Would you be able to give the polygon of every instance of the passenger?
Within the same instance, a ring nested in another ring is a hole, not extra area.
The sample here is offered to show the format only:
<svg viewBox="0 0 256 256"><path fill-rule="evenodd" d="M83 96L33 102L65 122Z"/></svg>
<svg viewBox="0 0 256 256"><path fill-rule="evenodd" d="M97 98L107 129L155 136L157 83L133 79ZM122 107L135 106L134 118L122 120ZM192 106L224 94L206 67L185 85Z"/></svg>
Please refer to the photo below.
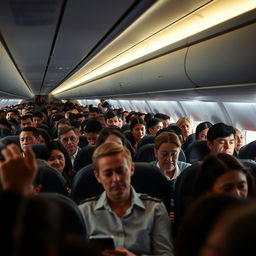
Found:
<svg viewBox="0 0 256 256"><path fill-rule="evenodd" d="M57 141L49 141L46 145L45 159L49 165L62 174L64 177L68 186L69 186L70 183L74 174L72 171L72 166L70 158L64 146Z"/></svg>
<svg viewBox="0 0 256 256"><path fill-rule="evenodd" d="M60 143L62 144L68 153L69 156L71 160L72 166L75 171L79 171L76 168L76 161L75 161L79 154L81 150L78 146L79 141L79 137L76 132L75 128L71 126L60 128L58 138Z"/></svg>
<svg viewBox="0 0 256 256"><path fill-rule="evenodd" d="M146 127L145 129L146 124L145 124L144 120L137 118L133 118L130 125L130 132L126 134L125 134L127 139L128 139L132 146L135 152L137 151L137 147L140 140L144 137L146 132Z"/></svg>
<svg viewBox="0 0 256 256"><path fill-rule="evenodd" d="M22 129L20 134L19 137L20 145L23 152L23 154L27 155L26 154L28 151L30 145L35 144L39 144L39 134L38 130L34 127L26 127Z"/></svg>
<svg viewBox="0 0 256 256"><path fill-rule="evenodd" d="M93 120L89 120L86 124L85 131L85 135L87 139L88 143L88 145L95 145L100 133L102 129L102 126L100 122L95 119L91 119Z"/></svg>
<svg viewBox="0 0 256 256"><path fill-rule="evenodd" d="M33 126L37 128L42 126L44 119L44 117L42 113L40 112L34 112L33 117Z"/></svg>
<svg viewBox="0 0 256 256"><path fill-rule="evenodd" d="M190 166L191 164L179 161L178 160L179 154L181 149L181 145L180 141L178 137L175 133L171 132L163 132L156 136L154 146L155 156L157 160L154 164L163 172L165 176L166 176L171 180L175 180L181 172L182 171L186 168Z"/></svg>
<svg viewBox="0 0 256 256"><path fill-rule="evenodd" d="M119 118L116 112L112 110L109 110L105 113L104 118L105 116L105 121L106 127L111 127L116 126L121 128L119 120Z"/></svg>
<svg viewBox="0 0 256 256"><path fill-rule="evenodd" d="M251 196L255 194L255 189L254 180L249 170L237 159L233 156L224 153L220 153L215 155L211 154L205 157L203 161L200 169L197 175L194 187L195 191L195 196L199 196L203 194L211 193L220 194L228 194L245 198L251 195Z"/></svg>
<svg viewBox="0 0 256 256"><path fill-rule="evenodd" d="M236 154L238 155L241 148L245 145L244 136L244 135L241 130L237 129L235 129L236 134L235 139L236 137L235 150Z"/></svg>
<svg viewBox="0 0 256 256"><path fill-rule="evenodd" d="M33 127L33 116L29 115L25 115L21 117L20 120L20 128L23 129L25 127Z"/></svg>
<svg viewBox="0 0 256 256"><path fill-rule="evenodd" d="M196 140L207 140L207 133L209 129L212 125L210 122L203 122L199 124L198 124L196 128L195 134L196 136Z"/></svg>
<svg viewBox="0 0 256 256"><path fill-rule="evenodd" d="M171 123L170 116L166 115L162 113L157 113L156 115L155 113L155 118L158 118L162 120L163 124L163 128L167 128Z"/></svg>
<svg viewBox="0 0 256 256"><path fill-rule="evenodd" d="M50 140L50 136L48 132L43 128L37 128L38 132L39 132L39 136L38 140L39 144L43 144L49 142Z"/></svg>
<svg viewBox="0 0 256 256"><path fill-rule="evenodd" d="M14 119L16 121L18 120L20 116L18 111L15 109L9 109L6 113L6 117L7 121L11 121L11 123Z"/></svg>
<svg viewBox="0 0 256 256"><path fill-rule="evenodd" d="M212 154L225 153L231 155L233 155L235 147L235 129L231 126L227 125L223 123L217 123L210 127L207 134L207 145L210 150Z"/></svg>
<svg viewBox="0 0 256 256"><path fill-rule="evenodd" d="M206 251L218 249L212 246L214 245L209 243L208 237L212 230L217 224L219 219L222 215L224 213L233 209L245 207L249 202L243 198L240 198L224 194L208 194L200 197L189 207L182 221L178 231L176 242L176 256L203 256L214 255L212 254L206 254ZM216 255L221 256L220 252ZM243 253L238 255L244 255ZM239 236L240 239L240 233Z"/></svg>
<svg viewBox="0 0 256 256"><path fill-rule="evenodd" d="M88 118L91 119L96 119L99 115L99 109L95 107L91 107L93 108L89 108L89 113Z"/></svg>
<svg viewBox="0 0 256 256"><path fill-rule="evenodd" d="M104 143L108 142L112 142L117 143L122 145L126 145L125 144L126 139L121 130L119 130L119 128L110 127L106 127L104 128L103 128L99 135L99 136L96 143L96 147L97 147Z"/></svg>
<svg viewBox="0 0 256 256"><path fill-rule="evenodd" d="M160 200L145 195L137 194L131 186L131 177L134 173L134 167L129 150L120 144L114 143L104 143L96 149L93 156L93 161L95 168L95 175L97 179L103 186L105 191L98 197L91 198L84 202L80 207L85 222L88 235L113 235L116 247L116 250L105 250L102 255L111 256L125 255L129 256L142 255L163 255L167 256L174 255L171 239L171 231L166 208Z"/></svg>
<svg viewBox="0 0 256 256"><path fill-rule="evenodd" d="M193 133L193 124L191 119L187 117L182 117L176 122L176 126L177 126L182 130L184 141L186 140L189 135Z"/></svg>
<svg viewBox="0 0 256 256"><path fill-rule="evenodd" d="M156 135L157 132L163 128L163 123L161 119L155 118L150 118L147 122L146 124L147 130L148 135Z"/></svg>

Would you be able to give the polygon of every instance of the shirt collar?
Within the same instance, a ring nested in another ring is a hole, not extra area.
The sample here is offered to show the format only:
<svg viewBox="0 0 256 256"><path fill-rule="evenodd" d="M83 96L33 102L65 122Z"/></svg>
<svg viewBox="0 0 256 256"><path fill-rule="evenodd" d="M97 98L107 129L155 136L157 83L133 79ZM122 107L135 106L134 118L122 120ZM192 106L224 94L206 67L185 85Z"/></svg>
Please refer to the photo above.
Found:
<svg viewBox="0 0 256 256"><path fill-rule="evenodd" d="M110 210L111 210L110 206L109 206L106 194L106 192L104 191L99 198L95 206L95 210L99 210L104 208ZM136 193L136 192L132 186L131 188L132 198L131 203L131 207L129 208L133 208L135 205L143 209L145 209L145 208L143 201L140 199L139 195L141 194Z"/></svg>
<svg viewBox="0 0 256 256"><path fill-rule="evenodd" d="M176 179L180 173L181 172L179 167L176 162L176 166L173 177L170 179L167 175L166 177L170 180ZM159 163L157 160L156 165L159 169L161 169L159 165Z"/></svg>

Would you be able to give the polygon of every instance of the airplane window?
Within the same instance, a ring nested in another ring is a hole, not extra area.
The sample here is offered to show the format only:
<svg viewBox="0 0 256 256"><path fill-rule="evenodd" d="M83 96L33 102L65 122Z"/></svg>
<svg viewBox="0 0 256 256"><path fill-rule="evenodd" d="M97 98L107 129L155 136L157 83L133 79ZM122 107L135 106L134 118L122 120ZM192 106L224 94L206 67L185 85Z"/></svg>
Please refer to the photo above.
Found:
<svg viewBox="0 0 256 256"><path fill-rule="evenodd" d="M251 142L256 140L256 132L254 131L246 130L244 131L245 137L245 143L247 144Z"/></svg>

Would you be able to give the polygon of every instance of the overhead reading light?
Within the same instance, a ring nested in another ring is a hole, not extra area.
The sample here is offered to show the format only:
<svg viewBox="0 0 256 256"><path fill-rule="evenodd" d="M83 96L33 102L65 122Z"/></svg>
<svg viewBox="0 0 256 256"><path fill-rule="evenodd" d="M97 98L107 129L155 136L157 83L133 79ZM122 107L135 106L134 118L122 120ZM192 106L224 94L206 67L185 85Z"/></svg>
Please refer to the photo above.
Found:
<svg viewBox="0 0 256 256"><path fill-rule="evenodd" d="M102 77L105 74L126 64L174 43L198 33L237 16L256 8L256 0L215 0L204 6L194 12L154 34L118 55L114 56L110 59L93 69L85 71L79 78L69 79L71 81L56 89L51 94L57 94L61 92L90 81L93 79ZM155 12L150 9L150 12L153 16ZM151 8L156 8L157 3ZM119 36L121 36L126 33L124 33Z"/></svg>

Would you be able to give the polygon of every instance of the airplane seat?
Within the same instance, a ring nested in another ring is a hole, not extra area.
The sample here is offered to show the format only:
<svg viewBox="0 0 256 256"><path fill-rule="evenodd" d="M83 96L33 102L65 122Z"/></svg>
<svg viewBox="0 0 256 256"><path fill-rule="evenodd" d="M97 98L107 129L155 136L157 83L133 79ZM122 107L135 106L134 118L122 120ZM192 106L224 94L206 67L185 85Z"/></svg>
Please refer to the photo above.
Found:
<svg viewBox="0 0 256 256"><path fill-rule="evenodd" d="M34 152L37 159L45 159L46 144L45 146L45 144L35 144L31 145L31 147L33 151Z"/></svg>
<svg viewBox="0 0 256 256"><path fill-rule="evenodd" d="M140 148L138 150L135 155L135 162L147 162L149 163L157 160L156 159L154 152L154 144L147 144L145 145L144 145ZM181 148L178 160L179 161L187 162L185 154L183 150Z"/></svg>
<svg viewBox="0 0 256 256"><path fill-rule="evenodd" d="M74 169L78 171L84 167L92 163L92 156L95 149L95 146L90 145L86 145L88 146L83 147L79 153L78 154L75 160L74 164L75 168Z"/></svg>
<svg viewBox="0 0 256 256"><path fill-rule="evenodd" d="M11 130L6 127L0 127L0 138L4 138L4 137L12 135L12 134Z"/></svg>
<svg viewBox="0 0 256 256"><path fill-rule="evenodd" d="M71 197L75 202L79 204L83 199L88 198L99 195L100 194L104 191L102 186L97 180L94 175L94 169L93 164L89 164L78 171L75 175L72 181L71 186Z"/></svg>
<svg viewBox="0 0 256 256"><path fill-rule="evenodd" d="M6 136L0 139L0 143L6 143L6 141L12 141L18 145L19 146L20 146L19 137L19 135L8 135L10 136Z"/></svg>
<svg viewBox="0 0 256 256"><path fill-rule="evenodd" d="M200 170L201 162L199 161L193 164L182 171L176 180L174 194L174 202L175 222L175 227L177 227L182 217L183 216L187 205L193 197L193 191L197 173Z"/></svg>
<svg viewBox="0 0 256 256"><path fill-rule="evenodd" d="M137 148L138 149L143 146L147 144L154 144L155 139L155 135L147 135L143 137L139 142Z"/></svg>
<svg viewBox="0 0 256 256"><path fill-rule="evenodd" d="M245 166L250 168L251 169L251 173L256 179L256 162L254 160L250 159L239 159Z"/></svg>
<svg viewBox="0 0 256 256"><path fill-rule="evenodd" d="M61 212L62 219L61 220L62 231L67 234L72 234L81 235L86 238L86 229L84 221L81 213L80 210L75 202L66 196L63 195L58 193L43 193L39 196L54 203L60 208Z"/></svg>
<svg viewBox="0 0 256 256"><path fill-rule="evenodd" d="M41 193L46 192L61 193L59 194L67 195L67 185L65 180L61 173L57 171L44 162L43 161L38 163L38 174L36 178L36 183L42 185L42 190L40 191Z"/></svg>
<svg viewBox="0 0 256 256"><path fill-rule="evenodd" d="M207 142L204 140L198 140L196 141L191 143L188 147L185 153L186 153L186 158L188 163L194 163L194 162L202 160L210 151L210 150L207 145Z"/></svg>
<svg viewBox="0 0 256 256"><path fill-rule="evenodd" d="M139 148L135 155L135 162L147 162L149 163L157 160L156 159L154 152L154 144L146 144Z"/></svg>
<svg viewBox="0 0 256 256"><path fill-rule="evenodd" d="M196 134L194 133L192 134L190 134L185 141L182 146L182 148L184 151L185 152L190 144L196 141Z"/></svg>
<svg viewBox="0 0 256 256"><path fill-rule="evenodd" d="M150 164L146 163L135 163L135 170L134 174L131 179L131 183L135 190L139 193L145 193L151 196L156 197L162 199L166 206L169 211L170 207L170 201L173 194L173 190L171 185L167 178L164 176L158 168ZM97 180L94 175L94 168L92 164L85 167L76 174L72 182L71 187L71 197L74 201L78 203L87 198L99 195L104 191L102 186Z"/></svg>
<svg viewBox="0 0 256 256"><path fill-rule="evenodd" d="M245 145L240 149L239 154L239 158L244 159L251 159L255 161L256 159L256 140L249 143L250 144Z"/></svg>
<svg viewBox="0 0 256 256"><path fill-rule="evenodd" d="M88 144L88 142L86 136L83 135L81 136L80 137L78 145L80 148L86 147Z"/></svg>

